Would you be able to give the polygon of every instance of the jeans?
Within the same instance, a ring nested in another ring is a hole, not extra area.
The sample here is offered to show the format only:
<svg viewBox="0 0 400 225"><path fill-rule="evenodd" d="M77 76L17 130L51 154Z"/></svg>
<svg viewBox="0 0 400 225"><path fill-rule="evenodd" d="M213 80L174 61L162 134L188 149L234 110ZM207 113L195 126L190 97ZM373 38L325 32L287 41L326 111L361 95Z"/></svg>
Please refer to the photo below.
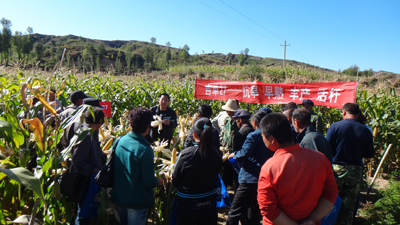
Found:
<svg viewBox="0 0 400 225"><path fill-rule="evenodd" d="M242 225L255 224L259 225L261 219L259 207L257 200L257 193L258 183L241 183L236 191L233 202L228 215L227 225L238 225L240 219Z"/></svg>
<svg viewBox="0 0 400 225"><path fill-rule="evenodd" d="M145 225L147 220L147 213L148 209L134 209L118 207L118 213L120 217L121 223L121 225Z"/></svg>

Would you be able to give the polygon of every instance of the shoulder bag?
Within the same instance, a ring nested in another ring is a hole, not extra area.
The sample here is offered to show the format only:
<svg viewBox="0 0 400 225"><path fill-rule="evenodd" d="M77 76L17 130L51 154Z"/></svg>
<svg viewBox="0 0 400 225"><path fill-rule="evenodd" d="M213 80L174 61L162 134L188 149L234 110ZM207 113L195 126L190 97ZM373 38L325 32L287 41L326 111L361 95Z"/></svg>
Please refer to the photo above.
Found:
<svg viewBox="0 0 400 225"><path fill-rule="evenodd" d="M112 188L114 184L114 170L115 152L116 148L121 137L118 137L115 143L112 148L110 155L106 163L102 168L97 174L94 179L94 180L100 187L107 188Z"/></svg>

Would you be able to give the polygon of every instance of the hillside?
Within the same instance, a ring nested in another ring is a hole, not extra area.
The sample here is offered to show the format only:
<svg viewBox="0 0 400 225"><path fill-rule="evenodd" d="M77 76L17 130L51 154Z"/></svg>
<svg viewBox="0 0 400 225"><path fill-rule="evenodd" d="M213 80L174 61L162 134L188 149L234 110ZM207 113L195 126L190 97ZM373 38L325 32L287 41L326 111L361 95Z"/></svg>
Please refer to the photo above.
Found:
<svg viewBox="0 0 400 225"><path fill-rule="evenodd" d="M191 75L195 71L203 71L197 67L212 67L211 71L218 71L219 75L234 74L227 71L233 71L237 74L254 75L264 74L268 75L267 68L282 68L283 59L261 57L248 55L249 49L245 49L238 54L205 53L201 54L189 54L190 47L185 45L181 48L172 48L168 42L164 45L157 44L155 38L151 39L152 43L133 40L126 41L120 40L102 40L90 39L73 35L60 36L36 34L15 34L10 41L10 47L7 51L1 50L2 56L0 63L6 68L12 66L19 68L33 68L51 72L62 63L62 67L72 69L74 73L82 72L84 73L93 72L97 73L101 72L119 75L129 75L161 71L179 72L179 76ZM360 71L356 65L350 67L343 71L337 71L291 60L286 60L286 67L308 71L312 71L318 77L327 77L323 74L344 74L355 77L388 77L394 80L396 87L398 74L384 71L376 71L368 70Z"/></svg>
<svg viewBox="0 0 400 225"><path fill-rule="evenodd" d="M82 66L86 49L88 54L87 58L88 64L94 64L95 67L104 68L112 65L116 69L118 66L118 60L120 60L121 66L123 68L127 67L128 61L133 61L132 72L139 70L146 69L145 60L145 53L146 48L151 46L154 50L154 55L153 59L155 63L153 69L157 70L164 69L169 66L180 65L222 65L220 66L240 64L240 57L246 56L244 64L252 64L267 66L282 66L282 59L270 58L266 58L248 55L232 54L227 55L219 53L192 54L186 59L179 54L182 49L146 42L133 40L128 41L116 40L109 41L84 38L72 35L63 36L59 36L36 34L32 34L35 46L38 42L42 42L45 48L43 55L43 61L40 66L49 68L61 59L64 47L68 54L65 59L70 67L74 62L76 67ZM326 71L335 72L332 70L326 69L304 63L291 60L286 60L286 65L291 66L299 66L312 69L319 69ZM171 54L170 61L166 64L166 52L169 47ZM97 62L91 63L89 61L96 61L97 57L101 65L95 65ZM104 45L104 51L101 51L102 45ZM131 57L127 56L128 52Z"/></svg>

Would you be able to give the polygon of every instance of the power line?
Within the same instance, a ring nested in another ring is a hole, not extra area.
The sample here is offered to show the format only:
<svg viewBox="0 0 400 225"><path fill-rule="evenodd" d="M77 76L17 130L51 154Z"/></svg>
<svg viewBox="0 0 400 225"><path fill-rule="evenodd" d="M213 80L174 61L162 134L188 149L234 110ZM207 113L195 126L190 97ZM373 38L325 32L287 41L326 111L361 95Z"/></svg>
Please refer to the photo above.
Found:
<svg viewBox="0 0 400 225"><path fill-rule="evenodd" d="M283 38L277 34L266 28L252 19L242 13L226 3L224 1L220 0L218 0L233 10L241 15L254 23L265 30L269 32L277 37L281 39L285 39Z"/></svg>
<svg viewBox="0 0 400 225"><path fill-rule="evenodd" d="M306 58L293 46L291 47L301 56L307 61L310 63L310 61Z"/></svg>
<svg viewBox="0 0 400 225"><path fill-rule="evenodd" d="M232 18L218 10L203 2L199 0L198 1L210 8L214 10L228 18L243 26L264 37L276 43L279 43L269 37L249 27Z"/></svg>

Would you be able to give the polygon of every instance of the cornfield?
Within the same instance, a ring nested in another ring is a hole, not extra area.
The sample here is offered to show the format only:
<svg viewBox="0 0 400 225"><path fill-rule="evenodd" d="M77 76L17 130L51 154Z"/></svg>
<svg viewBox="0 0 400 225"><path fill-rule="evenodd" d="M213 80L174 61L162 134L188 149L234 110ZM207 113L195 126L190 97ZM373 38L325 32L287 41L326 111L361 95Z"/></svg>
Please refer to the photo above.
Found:
<svg viewBox="0 0 400 225"><path fill-rule="evenodd" d="M177 155L182 148L187 132L196 117L198 106L202 104L210 104L216 116L224 102L198 99L194 99L194 80L161 80L149 81L139 78L124 80L111 76L95 76L80 78L71 74L61 74L55 73L49 76L38 73L30 77L19 71L15 74L0 74L0 213L0 224L34 215L40 224L68 224L72 217L72 205L61 196L59 181L60 175L67 170L65 162L74 143L79 143L88 131L84 131L60 154L56 146L60 139L64 129L70 121L61 121L44 96L49 89L56 89L56 95L65 107L69 104L68 94L75 90L82 90L87 94L103 101L111 101L112 115L101 128L100 139L104 151L108 151L114 139L129 132L127 113L136 106L150 107L158 104L158 96L164 92L170 94L170 106L180 115L171 148L166 150L165 143L157 142L153 147L155 154L156 174L170 176ZM366 162L368 174L373 173L388 145L394 144L382 172L388 173L400 167L400 149L398 143L400 132L400 98L393 89L379 91L375 94L364 91L357 92L357 103L361 106L370 126L374 131L375 157ZM168 224L173 200L176 190L168 182L163 188L156 188L156 203L150 211L149 218L153 224ZM108 201L108 194L104 189L101 193L102 203L99 209L99 224L111 224L114 220L115 209ZM341 120L341 110L318 106L314 110L321 115L326 125L325 132L331 123ZM40 107L31 106L32 96L38 97L48 115L43 123L35 117ZM218 70L228 73L239 72L239 67L196 67L194 73ZM270 73L290 73L294 76L303 76L311 77L317 75L298 69L291 71L266 71ZM32 152L37 154L37 165L32 174L28 169ZM239 106L253 112L266 105L244 103ZM20 121L17 114L28 109L29 117ZM280 112L280 105L267 105L274 111ZM82 106L75 114L79 116L86 109ZM179 69L172 67L171 71Z"/></svg>

